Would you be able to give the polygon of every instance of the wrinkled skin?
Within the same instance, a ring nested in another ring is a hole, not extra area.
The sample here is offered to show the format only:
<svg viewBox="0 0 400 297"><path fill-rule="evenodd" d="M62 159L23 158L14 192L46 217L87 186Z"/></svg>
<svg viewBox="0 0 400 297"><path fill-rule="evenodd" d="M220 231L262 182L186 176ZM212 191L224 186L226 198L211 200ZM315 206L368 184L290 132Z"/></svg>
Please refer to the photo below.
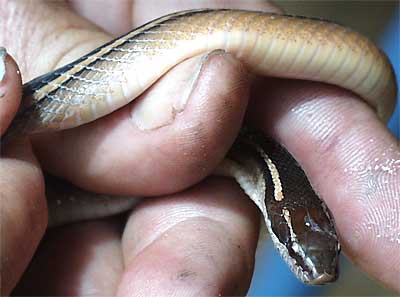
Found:
<svg viewBox="0 0 400 297"><path fill-rule="evenodd" d="M261 130L281 141L303 166L316 189L326 201L335 218L344 250L353 262L390 289L399 293L400 256L398 243L400 202L395 196L400 192L400 165L390 160L400 160L400 150L397 142L368 106L352 93L319 83L273 79L263 79L254 84L251 92L248 72L241 63L228 55L220 53L207 58L185 108L180 113L163 115L159 127L144 131L140 129L139 118L130 116L138 106L145 112L159 105L158 100L170 106L188 87L184 84L169 90L170 81L183 81L192 74L189 67L178 65L170 73L139 99L113 114L88 125L67 131L12 143L4 150L0 161L1 217L1 293L6 296L16 287L16 295L143 295L147 296L182 295L242 295L246 293L252 276L259 221L256 209L231 180L211 177L203 180L223 157L235 138L247 108L247 119ZM108 40L146 21L171 11L197 7L225 7L278 11L265 1L186 1L96 1L45 2L41 1L10 1L0 0L0 42L17 61L24 81L54 69L78 57ZM104 193L158 196L148 199L125 218L108 219L76 224L52 230L44 237L47 221L47 214L42 171L49 171L85 189ZM5 79L0 83L0 132L4 132L18 107L21 91L21 83L15 63L8 56ZM35 251L36 255L29 269L25 271ZM157 92L165 94L162 98L150 95Z"/></svg>

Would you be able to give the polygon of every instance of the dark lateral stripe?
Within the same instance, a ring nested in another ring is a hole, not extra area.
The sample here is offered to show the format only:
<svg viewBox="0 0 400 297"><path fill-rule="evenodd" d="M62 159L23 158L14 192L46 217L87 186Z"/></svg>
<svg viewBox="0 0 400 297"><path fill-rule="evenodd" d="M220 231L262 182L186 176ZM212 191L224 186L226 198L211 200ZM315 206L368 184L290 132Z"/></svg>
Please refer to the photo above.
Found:
<svg viewBox="0 0 400 297"><path fill-rule="evenodd" d="M50 82L60 77L64 73L65 73L82 62L94 56L103 49L109 46L130 35L133 35L128 38L116 47L121 47L131 42L136 38L146 33L146 31L152 29L156 28L160 25L172 20L176 16L185 16L185 17L193 15L202 13L206 13L210 11L209 9L205 10L198 10L188 11L185 13L173 13L169 15L158 18L147 23L116 38L93 50L87 54L76 60L51 72L38 77L28 82L23 85L23 95L28 97L34 93L35 91L40 89L46 85ZM111 52L107 52L97 58L105 57ZM94 61L87 65L88 66L92 65L98 61L96 58ZM75 73L74 72L74 76L80 74L84 69ZM154 22L154 26L150 27L145 30L143 29L152 24ZM65 79L67 80L62 83L68 83L69 79ZM163 19L164 21L158 23L158 21ZM133 33L137 32L137 34Z"/></svg>

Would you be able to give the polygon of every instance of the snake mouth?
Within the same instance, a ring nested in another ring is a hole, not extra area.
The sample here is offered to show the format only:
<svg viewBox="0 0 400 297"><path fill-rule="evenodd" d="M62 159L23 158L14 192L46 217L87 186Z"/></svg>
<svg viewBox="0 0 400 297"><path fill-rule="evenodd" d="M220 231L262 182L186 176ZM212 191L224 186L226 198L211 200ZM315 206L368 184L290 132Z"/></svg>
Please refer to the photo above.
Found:
<svg viewBox="0 0 400 297"><path fill-rule="evenodd" d="M321 274L309 281L308 284L313 285L321 285L335 281L337 278L338 277L336 273L334 274L330 274L325 272Z"/></svg>

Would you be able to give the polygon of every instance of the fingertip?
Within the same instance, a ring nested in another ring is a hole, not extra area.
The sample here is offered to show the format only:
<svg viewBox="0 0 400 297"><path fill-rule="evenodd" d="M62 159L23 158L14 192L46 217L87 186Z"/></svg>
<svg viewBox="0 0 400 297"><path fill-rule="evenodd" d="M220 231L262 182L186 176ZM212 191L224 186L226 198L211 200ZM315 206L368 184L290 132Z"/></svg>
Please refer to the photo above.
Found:
<svg viewBox="0 0 400 297"><path fill-rule="evenodd" d="M8 127L18 109L21 98L22 90L22 84L21 77L18 66L13 58L9 55L4 47L0 47L0 134L3 134Z"/></svg>
<svg viewBox="0 0 400 297"><path fill-rule="evenodd" d="M126 270L121 282L118 296L127 296L135 292L146 296L197 295L200 291L204 296L227 295L245 295L251 279L254 263L254 257L258 236L259 219L256 208L233 181L225 178L210 178L187 191L165 197L148 200L134 211L128 221L123 237L123 251ZM153 280L151 289L147 286L149 278Z"/></svg>

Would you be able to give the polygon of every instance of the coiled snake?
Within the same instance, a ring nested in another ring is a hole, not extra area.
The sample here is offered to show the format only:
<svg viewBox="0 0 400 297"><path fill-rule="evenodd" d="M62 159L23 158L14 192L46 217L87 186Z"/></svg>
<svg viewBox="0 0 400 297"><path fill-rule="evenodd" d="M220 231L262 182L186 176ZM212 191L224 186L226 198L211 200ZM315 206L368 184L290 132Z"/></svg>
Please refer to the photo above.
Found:
<svg viewBox="0 0 400 297"><path fill-rule="evenodd" d="M142 93L167 71L180 62L196 55L220 49L235 55L257 74L280 77L320 81L337 85L355 92L369 104L383 121L387 120L393 108L396 94L396 86L391 66L384 54L363 36L336 24L320 20L258 12L222 9L218 10L203 9L175 13L162 17L109 42L70 64L30 81L23 86L23 103L8 132L8 137L21 133L30 134L72 128L89 122L106 115L125 105ZM336 279L338 256L340 248L332 216L325 204L314 192L304 173L291 156L278 144L248 129L243 129L228 157L216 170L217 174L233 176L263 213L267 227L276 246L298 278L307 284L322 284ZM135 202L126 198L110 199L106 196L92 194L76 189L83 197L72 203L67 199L62 203L49 202L51 225L117 213L130 208ZM56 189L60 195L68 196L69 188L61 195L62 186L58 185ZM101 209L105 202L109 207ZM54 188L48 188L49 195Z"/></svg>

